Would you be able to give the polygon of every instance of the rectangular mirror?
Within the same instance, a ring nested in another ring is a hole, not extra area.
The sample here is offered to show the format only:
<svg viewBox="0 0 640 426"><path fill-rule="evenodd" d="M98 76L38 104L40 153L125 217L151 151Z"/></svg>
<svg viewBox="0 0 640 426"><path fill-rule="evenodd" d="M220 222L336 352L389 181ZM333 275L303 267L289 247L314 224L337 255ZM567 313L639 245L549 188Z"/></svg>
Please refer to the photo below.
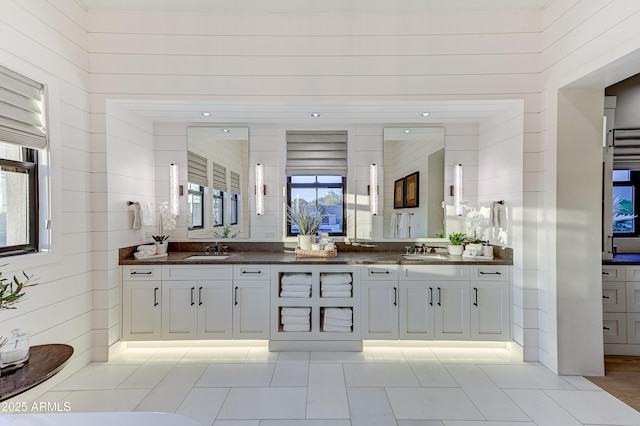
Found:
<svg viewBox="0 0 640 426"><path fill-rule="evenodd" d="M383 180L384 202L383 206L384 218L384 238L391 239L437 238L439 233L445 231L445 213L443 205L445 195L444 180L445 136L443 127L396 127L384 129L383 156L384 175Z"/></svg>
<svg viewBox="0 0 640 426"><path fill-rule="evenodd" d="M188 212L188 238L249 238L248 185L249 170L248 157L249 133L247 127L188 127L188 182L187 186Z"/></svg>

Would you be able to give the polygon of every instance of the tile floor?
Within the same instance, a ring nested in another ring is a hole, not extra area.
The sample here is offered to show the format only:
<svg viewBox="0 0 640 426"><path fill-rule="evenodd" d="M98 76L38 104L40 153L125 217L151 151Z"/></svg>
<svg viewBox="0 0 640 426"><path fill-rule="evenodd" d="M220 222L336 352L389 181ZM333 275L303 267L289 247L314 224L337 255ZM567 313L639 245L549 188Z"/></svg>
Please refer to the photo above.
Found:
<svg viewBox="0 0 640 426"><path fill-rule="evenodd" d="M39 397L38 401L68 403L73 411L157 411L181 413L207 426L386 426L481 425L490 426L559 425L640 425L640 413L581 377L558 377L539 364L519 361L506 349L387 347L365 347L364 352L291 352L269 353L265 346L249 347L190 347L128 348L118 357L107 363L92 363Z"/></svg>

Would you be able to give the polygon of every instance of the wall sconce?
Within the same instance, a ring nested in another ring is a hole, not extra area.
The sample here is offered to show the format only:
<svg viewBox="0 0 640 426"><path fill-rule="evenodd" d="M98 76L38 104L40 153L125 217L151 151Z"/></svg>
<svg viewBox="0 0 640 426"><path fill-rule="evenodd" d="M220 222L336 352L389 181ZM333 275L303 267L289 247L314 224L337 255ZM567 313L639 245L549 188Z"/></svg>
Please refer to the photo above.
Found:
<svg viewBox="0 0 640 426"><path fill-rule="evenodd" d="M371 215L377 215L378 213L379 202L378 185L378 171L377 164L374 163L370 165L370 174L369 178L370 180L368 188L370 199L370 209Z"/></svg>
<svg viewBox="0 0 640 426"><path fill-rule="evenodd" d="M463 200L463 164L456 164L454 167L454 183L453 190L455 210L457 216L462 216L463 212L462 200Z"/></svg>
<svg viewBox="0 0 640 426"><path fill-rule="evenodd" d="M262 164L258 163L255 168L255 184L256 206L256 215L264 215L264 198L266 195L266 186L264 183L264 172Z"/></svg>
<svg viewBox="0 0 640 426"><path fill-rule="evenodd" d="M179 183L179 165L172 163L171 162L169 170L169 211L176 216L179 215L179 196L182 195L182 187Z"/></svg>

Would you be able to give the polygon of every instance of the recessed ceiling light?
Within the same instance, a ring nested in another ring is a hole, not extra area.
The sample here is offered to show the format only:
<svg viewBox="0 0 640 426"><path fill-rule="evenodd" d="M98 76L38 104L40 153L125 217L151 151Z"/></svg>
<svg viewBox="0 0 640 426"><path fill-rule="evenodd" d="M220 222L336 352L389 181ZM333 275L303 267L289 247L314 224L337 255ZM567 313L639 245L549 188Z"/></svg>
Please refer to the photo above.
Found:
<svg viewBox="0 0 640 426"><path fill-rule="evenodd" d="M430 115L430 112L424 112L420 114L422 117L426 117Z"/></svg>
<svg viewBox="0 0 640 426"><path fill-rule="evenodd" d="M201 112L201 114L200 112L201 116L206 117L210 117L211 115L211 113L209 112Z"/></svg>
<svg viewBox="0 0 640 426"><path fill-rule="evenodd" d="M225 133L229 133L231 131L227 128L224 128L220 130Z"/></svg>
<svg viewBox="0 0 640 426"><path fill-rule="evenodd" d="M411 131L411 129L405 129L404 132L406 134L410 133Z"/></svg>
<svg viewBox="0 0 640 426"><path fill-rule="evenodd" d="M318 118L322 115L319 113L315 112L310 114L312 115L311 116L314 118Z"/></svg>

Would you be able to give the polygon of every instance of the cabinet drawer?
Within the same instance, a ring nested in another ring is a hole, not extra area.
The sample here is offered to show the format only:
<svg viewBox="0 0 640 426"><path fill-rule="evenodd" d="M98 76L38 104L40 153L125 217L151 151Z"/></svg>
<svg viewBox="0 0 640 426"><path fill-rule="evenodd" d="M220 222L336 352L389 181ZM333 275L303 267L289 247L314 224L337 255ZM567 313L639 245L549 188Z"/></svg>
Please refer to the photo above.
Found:
<svg viewBox="0 0 640 426"><path fill-rule="evenodd" d="M640 313L640 282L626 282L626 303L627 307L626 312L636 312Z"/></svg>
<svg viewBox="0 0 640 426"><path fill-rule="evenodd" d="M602 265L602 281L625 281L626 271L625 266Z"/></svg>
<svg viewBox="0 0 640 426"><path fill-rule="evenodd" d="M160 280L161 276L161 266L157 265L142 266L125 265L123 268L123 280L128 281L134 280L139 281Z"/></svg>
<svg viewBox="0 0 640 426"><path fill-rule="evenodd" d="M506 265L470 265L470 280L493 281L509 281L510 277L510 267Z"/></svg>
<svg viewBox="0 0 640 426"><path fill-rule="evenodd" d="M371 281L398 281L398 265L382 265L378 266L374 265L369 266L363 266L363 272L362 270L363 277L361 278Z"/></svg>
<svg viewBox="0 0 640 426"><path fill-rule="evenodd" d="M233 275L233 270L232 265L164 265L162 268L162 280L186 280L190 279L203 280L216 280L231 279Z"/></svg>
<svg viewBox="0 0 640 426"><path fill-rule="evenodd" d="M626 312L627 308L626 301L626 286L624 282L602 282L603 312Z"/></svg>
<svg viewBox="0 0 640 426"><path fill-rule="evenodd" d="M627 343L627 316L623 313L603 313L603 331L604 343Z"/></svg>
<svg viewBox="0 0 640 426"><path fill-rule="evenodd" d="M469 266L451 265L401 265L400 274L400 281L409 280L469 280Z"/></svg>
<svg viewBox="0 0 640 426"><path fill-rule="evenodd" d="M636 265L627 265L625 271L625 276L623 279L626 281L635 281L640 282L640 266Z"/></svg>
<svg viewBox="0 0 640 426"><path fill-rule="evenodd" d="M234 265L233 270L233 276L234 280L270 280L270 273L271 273L269 265Z"/></svg>
<svg viewBox="0 0 640 426"><path fill-rule="evenodd" d="M627 324L626 328L627 334L627 342L625 343L632 344L640 344L640 313L627 313L626 316ZM606 315L611 315L610 313Z"/></svg>

